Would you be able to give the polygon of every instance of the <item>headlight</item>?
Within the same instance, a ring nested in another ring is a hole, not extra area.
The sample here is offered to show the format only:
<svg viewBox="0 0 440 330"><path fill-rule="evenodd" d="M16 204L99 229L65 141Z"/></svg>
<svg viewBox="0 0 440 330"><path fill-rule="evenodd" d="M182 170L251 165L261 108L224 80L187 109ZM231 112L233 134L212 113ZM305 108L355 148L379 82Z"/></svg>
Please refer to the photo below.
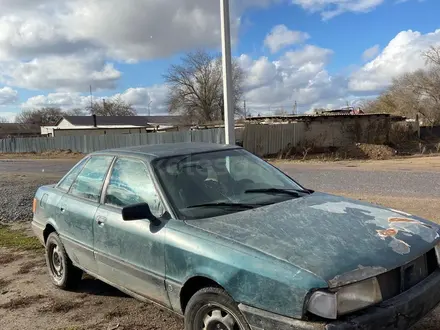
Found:
<svg viewBox="0 0 440 330"><path fill-rule="evenodd" d="M382 301L382 296L379 284L376 277L346 286L331 291L317 291L313 293L308 303L308 311L318 316L329 319L335 319L339 316L360 310L367 307L378 303Z"/></svg>

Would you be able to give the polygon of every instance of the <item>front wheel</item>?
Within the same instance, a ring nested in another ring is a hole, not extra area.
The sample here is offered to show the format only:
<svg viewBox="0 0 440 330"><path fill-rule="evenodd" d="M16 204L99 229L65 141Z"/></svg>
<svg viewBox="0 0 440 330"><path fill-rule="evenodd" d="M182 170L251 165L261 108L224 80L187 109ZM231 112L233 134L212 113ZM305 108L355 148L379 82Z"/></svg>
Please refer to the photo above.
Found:
<svg viewBox="0 0 440 330"><path fill-rule="evenodd" d="M224 290L217 288L204 288L197 292L190 300L185 310L185 330L250 330L250 328L234 301Z"/></svg>

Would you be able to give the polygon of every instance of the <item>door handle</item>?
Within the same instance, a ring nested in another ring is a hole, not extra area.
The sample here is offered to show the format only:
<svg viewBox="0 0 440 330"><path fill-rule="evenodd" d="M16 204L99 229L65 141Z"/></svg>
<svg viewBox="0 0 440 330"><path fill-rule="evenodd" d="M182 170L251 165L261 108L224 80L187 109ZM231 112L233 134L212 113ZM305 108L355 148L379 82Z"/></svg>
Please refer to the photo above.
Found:
<svg viewBox="0 0 440 330"><path fill-rule="evenodd" d="M97 218L96 216L96 221L98 225L102 227L102 225L103 227L105 223L107 219L107 218L102 216L98 216Z"/></svg>

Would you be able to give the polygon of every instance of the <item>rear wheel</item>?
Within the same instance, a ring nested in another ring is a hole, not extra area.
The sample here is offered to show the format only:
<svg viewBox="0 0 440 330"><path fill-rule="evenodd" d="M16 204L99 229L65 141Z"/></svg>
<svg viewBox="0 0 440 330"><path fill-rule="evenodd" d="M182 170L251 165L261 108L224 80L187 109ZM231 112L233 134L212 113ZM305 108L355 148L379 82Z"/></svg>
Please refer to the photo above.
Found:
<svg viewBox="0 0 440 330"><path fill-rule="evenodd" d="M82 271L73 265L67 254L61 241L57 233L53 231L49 236L46 243L46 262L51 279L54 285L62 289L71 289L77 286L82 277Z"/></svg>
<svg viewBox="0 0 440 330"><path fill-rule="evenodd" d="M185 310L185 330L250 330L249 326L232 298L222 289L210 287L202 289L196 293L194 295L190 300Z"/></svg>

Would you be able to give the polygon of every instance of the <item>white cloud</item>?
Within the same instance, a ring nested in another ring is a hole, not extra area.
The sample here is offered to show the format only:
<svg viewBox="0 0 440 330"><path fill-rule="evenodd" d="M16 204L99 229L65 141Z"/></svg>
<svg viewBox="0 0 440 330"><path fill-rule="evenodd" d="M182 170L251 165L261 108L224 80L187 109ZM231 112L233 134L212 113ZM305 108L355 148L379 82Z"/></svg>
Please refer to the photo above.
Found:
<svg viewBox="0 0 440 330"><path fill-rule="evenodd" d="M330 19L346 12L362 13L371 11L384 2L386 0L292 0L292 3L300 6L306 10L313 12L319 12L324 20Z"/></svg>
<svg viewBox="0 0 440 330"><path fill-rule="evenodd" d="M4 88L0 88L0 106L5 105L9 105L15 103L18 99L18 92L9 87L2 87Z"/></svg>
<svg viewBox="0 0 440 330"><path fill-rule="evenodd" d="M165 85L155 85L157 86L133 88L128 89L122 93L119 93L111 95L95 97L95 101L102 98L109 99L119 97L126 102L130 103L141 114L146 114L148 111L148 107L151 100L151 114L166 113L167 111L165 104L167 89ZM50 93L46 95L38 95L30 98L20 105L24 109L31 109L45 107L59 107L63 109L68 109L79 108L84 109L88 107L91 101L90 96L80 93L59 92L57 93Z"/></svg>
<svg viewBox="0 0 440 330"><path fill-rule="evenodd" d="M265 56L255 60L246 55L240 56L239 61L247 73L246 88L246 97L250 110L254 112L266 112L281 107L291 110L296 100L301 109L307 109L320 100L335 99L343 96L346 91L347 82L345 78L330 76L325 68L333 54L331 50L311 45L306 45L298 50L286 52L274 61L270 61Z"/></svg>
<svg viewBox="0 0 440 330"><path fill-rule="evenodd" d="M276 53L285 47L299 43L301 43L310 38L309 34L305 33L305 32L289 30L285 25L276 25L266 37L264 42L265 46L269 48L272 53Z"/></svg>
<svg viewBox="0 0 440 330"><path fill-rule="evenodd" d="M166 113L167 111L165 104L168 90L165 85L155 85L150 87L131 88L120 94L113 95L116 97L120 97L125 101L131 104L136 108L139 113L147 113L150 108L151 113Z"/></svg>
<svg viewBox="0 0 440 330"><path fill-rule="evenodd" d="M96 49L103 51L110 58L132 61L165 57L180 51L203 47L220 47L220 18L218 1L186 0L177 1L173 0L92 0L0 0L0 59L32 59L39 56L82 53ZM233 35L236 36L241 14L248 7L265 6L277 0L243 0L232 6L232 15Z"/></svg>
<svg viewBox="0 0 440 330"><path fill-rule="evenodd" d="M380 50L380 46L377 44L373 46L372 47L365 50L362 55L362 59L365 61L366 61L370 60L374 58L379 54Z"/></svg>
<svg viewBox="0 0 440 330"><path fill-rule="evenodd" d="M359 92L377 92L382 90L388 86L393 78L407 72L416 70L425 67L425 62L422 56L423 51L425 51L432 45L440 45L440 29L431 33L423 34L419 32L410 30L400 32L383 50L377 57L352 74L350 78L349 86L351 90Z"/></svg>
<svg viewBox="0 0 440 330"><path fill-rule="evenodd" d="M33 89L52 89L73 92L85 90L90 83L98 89L112 89L121 75L110 62L121 60L129 63L166 57L181 51L203 48L220 48L220 18L218 1L186 0L123 0L0 0L0 82L14 86ZM249 7L262 7L281 0L241 0L232 4L231 9L232 35L236 40L241 14Z"/></svg>
<svg viewBox="0 0 440 330"><path fill-rule="evenodd" d="M83 95L79 93L51 93L47 95L40 95L29 98L29 99L20 105L24 109L31 109L45 107L59 107L64 109L81 108L86 108L90 103L90 97Z"/></svg>
<svg viewBox="0 0 440 330"><path fill-rule="evenodd" d="M331 50L311 45L306 45L297 50L285 52L272 62L266 56L254 59L244 54L237 59L248 75L245 82L246 97L249 109L254 113L260 111L265 112L280 106L291 109L296 100L301 109L307 109L315 103L324 100L334 100L344 95L347 83L344 78L330 76L325 68L333 54ZM121 93L105 96L105 98L118 97L132 104L142 114L146 114L151 101L151 113L167 113L166 104L167 86L162 84L146 87L130 88ZM53 93L46 95L40 95L31 98L22 104L22 108L34 108L46 106L57 106L68 109L77 107L84 108L89 104L90 99L87 95L79 93Z"/></svg>
<svg viewBox="0 0 440 330"><path fill-rule="evenodd" d="M1 74L5 82L11 85L34 90L45 89L60 91L87 91L91 84L95 90L106 89L113 89L121 75L119 71L115 69L112 63L108 63L101 54L91 53L86 56L78 56L74 55L61 57L62 56L49 56L25 62L20 62L16 61L3 64L0 63Z"/></svg>

